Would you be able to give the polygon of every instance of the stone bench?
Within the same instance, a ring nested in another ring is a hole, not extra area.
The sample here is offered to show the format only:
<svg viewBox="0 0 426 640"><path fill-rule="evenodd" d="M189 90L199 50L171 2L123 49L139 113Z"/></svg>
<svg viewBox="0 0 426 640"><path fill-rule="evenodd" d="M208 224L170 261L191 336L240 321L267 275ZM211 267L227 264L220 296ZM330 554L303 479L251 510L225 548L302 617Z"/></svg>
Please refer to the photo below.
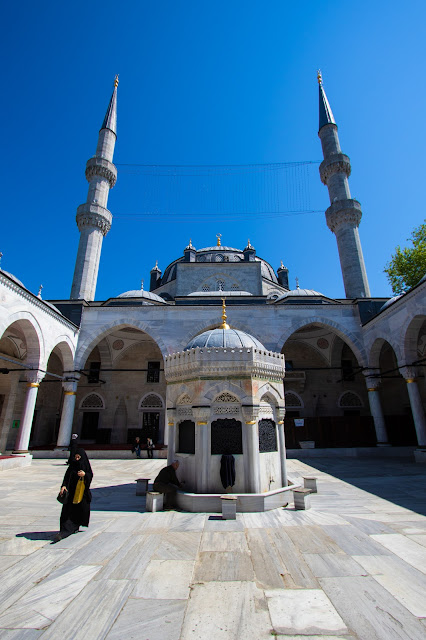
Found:
<svg viewBox="0 0 426 640"><path fill-rule="evenodd" d="M146 495L146 494L148 490L148 486L149 478L140 478L135 480L137 484L136 487L136 495L138 496L142 495Z"/></svg>
<svg viewBox="0 0 426 640"><path fill-rule="evenodd" d="M163 506L164 494L157 492L151 491L146 493L146 512L157 512L163 510Z"/></svg>
<svg viewBox="0 0 426 640"><path fill-rule="evenodd" d="M229 495L223 495L219 497L221 498L221 503L222 517L224 520L228 519L235 520L236 518L237 497Z"/></svg>
<svg viewBox="0 0 426 640"><path fill-rule="evenodd" d="M296 510L305 510L311 508L311 501L310 499L311 489L299 487L293 489L294 506Z"/></svg>
<svg viewBox="0 0 426 640"><path fill-rule="evenodd" d="M312 490L311 491L311 493L317 493L317 478L313 476L305 476L307 477L303 477L304 483L304 488Z"/></svg>

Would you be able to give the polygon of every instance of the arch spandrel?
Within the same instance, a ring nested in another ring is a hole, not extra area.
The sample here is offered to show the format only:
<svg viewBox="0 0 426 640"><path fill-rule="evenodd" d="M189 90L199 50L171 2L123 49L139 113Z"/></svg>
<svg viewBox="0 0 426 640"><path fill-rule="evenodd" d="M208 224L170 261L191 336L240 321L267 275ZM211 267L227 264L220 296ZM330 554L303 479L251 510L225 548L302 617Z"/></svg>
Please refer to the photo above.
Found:
<svg viewBox="0 0 426 640"><path fill-rule="evenodd" d="M99 342L108 335L111 331L126 328L132 328L140 330L151 338L157 345L163 356L168 355L168 350L158 332L151 326L147 323L122 319L116 321L96 328L89 332L82 332L82 339L78 346L76 356L76 369L83 368L86 361L94 347L98 346Z"/></svg>
<svg viewBox="0 0 426 640"><path fill-rule="evenodd" d="M281 336L274 347L273 351L281 352L285 344L290 337L299 330L309 325L313 324L322 326L334 332L350 347L358 361L360 366L366 366L367 362L366 354L360 335L358 338L354 333L338 323L327 318L315 316L301 319L290 326L286 330Z"/></svg>

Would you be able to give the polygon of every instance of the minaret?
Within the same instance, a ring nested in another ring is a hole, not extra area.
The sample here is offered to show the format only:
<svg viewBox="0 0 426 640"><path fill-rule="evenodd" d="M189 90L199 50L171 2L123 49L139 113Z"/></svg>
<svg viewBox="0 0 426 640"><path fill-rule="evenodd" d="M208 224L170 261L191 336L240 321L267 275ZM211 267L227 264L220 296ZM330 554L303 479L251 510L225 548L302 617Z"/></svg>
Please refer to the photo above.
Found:
<svg viewBox="0 0 426 640"><path fill-rule="evenodd" d="M321 141L324 159L319 168L321 180L328 188L331 206L326 210L326 219L328 227L336 236L346 297L351 299L365 297L371 297L364 262L358 229L362 214L360 203L351 197L348 181L351 171L350 158L341 152L337 129L337 126L323 87L321 72L318 70L319 96L319 136Z"/></svg>
<svg viewBox="0 0 426 640"><path fill-rule="evenodd" d="M78 207L76 218L78 228L80 232L80 238L73 280L71 292L71 299L84 299L88 301L94 301L103 238L111 228L112 214L108 211L107 206L109 191L115 184L117 177L117 171L115 166L112 162L116 139L117 97L118 75L114 82L114 90L99 134L98 143L95 156L89 159L86 165L85 175L89 183L87 202Z"/></svg>

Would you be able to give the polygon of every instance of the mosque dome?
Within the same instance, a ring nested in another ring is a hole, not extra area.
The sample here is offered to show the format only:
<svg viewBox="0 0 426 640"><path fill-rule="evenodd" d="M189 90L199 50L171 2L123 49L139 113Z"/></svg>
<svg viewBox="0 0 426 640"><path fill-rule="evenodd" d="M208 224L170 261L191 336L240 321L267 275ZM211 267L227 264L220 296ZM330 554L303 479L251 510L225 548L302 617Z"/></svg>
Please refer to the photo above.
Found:
<svg viewBox="0 0 426 640"><path fill-rule="evenodd" d="M165 300L156 294L142 289L137 290L133 290L121 293L116 298L138 298L146 300L148 302L158 302L164 304L166 304Z"/></svg>
<svg viewBox="0 0 426 640"><path fill-rule="evenodd" d="M231 329L216 328L204 332L193 338L185 348L187 350L198 347L213 348L217 347L228 348L254 348L264 350L266 349L257 339L245 332L239 330Z"/></svg>

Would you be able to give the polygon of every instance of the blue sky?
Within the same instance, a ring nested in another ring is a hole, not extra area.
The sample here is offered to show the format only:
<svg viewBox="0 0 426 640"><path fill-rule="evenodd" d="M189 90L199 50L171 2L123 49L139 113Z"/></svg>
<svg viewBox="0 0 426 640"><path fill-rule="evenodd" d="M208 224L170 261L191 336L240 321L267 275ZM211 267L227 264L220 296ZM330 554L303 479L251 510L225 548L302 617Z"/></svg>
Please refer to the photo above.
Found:
<svg viewBox="0 0 426 640"><path fill-rule="evenodd" d="M426 92L424 79L426 4L422 2L375 2L240 0L113 1L33 2L26 0L3 7L2 60L2 180L2 268L16 275L35 294L42 283L44 299L61 299L69 296L79 235L75 222L76 207L86 200L85 162L96 150L97 135L111 94L114 75L119 72L118 133L115 158L120 174L107 204L116 217L103 246L96 298L101 300L140 286L157 259L162 269L181 254L190 237L197 248L213 245L221 232L223 244L243 249L249 237L259 254L277 269L282 259L289 269L292 288L297 275L301 287L314 289L332 297L344 297L336 242L321 213L285 217L247 216L240 221L209 213L208 222L199 223L181 216L164 220L132 218L131 214L144 211L142 176L120 172L122 164L195 165L264 164L322 160L318 124L317 68L323 69L324 85L337 122L342 149L352 161L351 193L363 206L360 234L372 295L385 296L392 294L382 269L394 251L425 218L424 179L426 164ZM328 207L327 189L320 183L317 166L313 165L308 183L311 209L323 211ZM188 195L188 212L194 204Z"/></svg>

